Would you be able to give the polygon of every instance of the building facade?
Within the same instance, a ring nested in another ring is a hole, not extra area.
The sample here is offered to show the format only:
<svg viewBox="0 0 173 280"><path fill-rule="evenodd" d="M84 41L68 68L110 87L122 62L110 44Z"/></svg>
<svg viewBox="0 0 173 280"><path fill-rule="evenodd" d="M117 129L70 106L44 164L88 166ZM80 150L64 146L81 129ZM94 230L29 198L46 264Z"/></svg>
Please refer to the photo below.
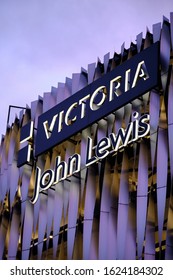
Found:
<svg viewBox="0 0 173 280"><path fill-rule="evenodd" d="M126 50L123 44L120 54L114 53L112 59L107 53L102 61L88 65L87 71L82 68L80 74L74 74L63 83L59 83L57 88L53 88L35 101L31 102L31 106L21 110L12 125L8 126L6 133L1 139L0 154L0 259L20 259L24 260L43 259L140 259L173 259L173 94L173 12L168 19L164 17L162 23L154 24L151 34L148 30L144 39L142 34L136 36L136 41ZM109 102L114 99L121 100L122 104L117 103L107 111L106 99L109 95ZM82 109L80 113L81 120L77 123L77 115L72 115L78 105L77 98ZM86 88L91 90L93 84L98 86L92 94L82 95ZM59 132L65 130L63 135L55 136L54 125ZM125 69L124 75L117 75L113 78L111 73L121 72ZM153 74L157 83L150 84L150 79ZM89 101L91 111L84 112ZM109 79L109 94L105 85ZM65 112L66 103L71 104ZM151 73L146 62L151 64ZM115 97L110 98L111 92L115 93ZM40 132L40 124L42 120L42 132ZM124 83L123 92L120 83ZM60 111L55 115L55 108ZM156 60L156 70L153 65ZM139 62L134 68L135 61ZM57 117L59 122L57 127Z"/></svg>

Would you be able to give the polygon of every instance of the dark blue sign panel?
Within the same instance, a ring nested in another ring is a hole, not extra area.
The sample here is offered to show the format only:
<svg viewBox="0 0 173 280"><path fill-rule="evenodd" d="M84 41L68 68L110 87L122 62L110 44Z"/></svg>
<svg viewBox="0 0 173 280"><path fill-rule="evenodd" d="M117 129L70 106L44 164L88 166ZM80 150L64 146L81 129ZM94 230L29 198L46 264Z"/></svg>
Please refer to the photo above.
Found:
<svg viewBox="0 0 173 280"><path fill-rule="evenodd" d="M157 42L117 67L113 70L76 93L40 116L38 120L38 127L36 139L35 154L37 156L51 148L57 145L101 119L116 111L116 110L142 95L158 85L158 75L159 63L158 59L159 55L159 43Z"/></svg>

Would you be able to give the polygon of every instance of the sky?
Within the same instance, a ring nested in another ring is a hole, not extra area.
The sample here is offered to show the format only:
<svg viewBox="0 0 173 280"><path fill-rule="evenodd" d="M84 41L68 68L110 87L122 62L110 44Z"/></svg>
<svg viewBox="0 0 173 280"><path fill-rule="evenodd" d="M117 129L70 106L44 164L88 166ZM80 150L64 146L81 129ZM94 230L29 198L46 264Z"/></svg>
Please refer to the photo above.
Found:
<svg viewBox="0 0 173 280"><path fill-rule="evenodd" d="M0 105L0 135L5 134L6 130L7 117L9 105L25 107L35 100L45 92L50 92L52 86L57 87L58 82L65 82L66 77L71 78L73 73L80 73L81 67L87 69L89 63L97 62L98 58L102 61L105 54L110 52L111 58L114 52L120 52L122 44L125 42L125 47L129 48L131 42L135 42L136 36L143 31L143 37L145 37L147 28L152 32L152 25L162 21L164 16L170 19L170 12L173 12L173 4L172 0L142 0L144 1L134 0L43 0L0 0L0 94L1 98ZM11 120L14 120L16 110L11 109Z"/></svg>

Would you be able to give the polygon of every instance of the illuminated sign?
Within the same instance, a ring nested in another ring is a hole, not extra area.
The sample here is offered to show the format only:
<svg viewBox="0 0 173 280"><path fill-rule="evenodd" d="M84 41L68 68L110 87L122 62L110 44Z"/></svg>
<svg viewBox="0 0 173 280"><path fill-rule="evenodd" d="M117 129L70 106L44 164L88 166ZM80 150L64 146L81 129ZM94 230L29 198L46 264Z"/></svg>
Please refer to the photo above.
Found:
<svg viewBox="0 0 173 280"><path fill-rule="evenodd" d="M37 165L36 169L35 184L33 198L29 201L34 204L37 202L40 193L46 190L73 175L74 174L79 172L82 168L90 166L98 161L103 159L109 155L116 155L117 151L125 147L131 143L136 141L145 136L149 133L150 127L149 123L150 116L147 114L140 116L136 111L133 115L133 121L129 123L125 130L123 127L118 130L117 134L110 133L108 137L105 137L100 140L97 145L93 146L93 138L88 137L86 153L85 162L85 166L81 166L81 156L76 153L68 158L68 162L62 161L59 155L55 160L55 166L54 170L50 169L45 170L42 174L41 170Z"/></svg>
<svg viewBox="0 0 173 280"><path fill-rule="evenodd" d="M35 149L35 155L37 156L57 145L101 119L150 90L158 85L158 58L159 44L155 43L149 47L117 67L113 70L76 93L51 109L39 116L38 120L38 124Z"/></svg>
<svg viewBox="0 0 173 280"><path fill-rule="evenodd" d="M158 75L159 63L158 59L159 55L159 42L157 42L117 67L113 70L76 93L51 109L39 116L38 121L37 131L35 134L35 151L31 150L34 126L32 121L23 127L21 129L21 136L20 141L21 147L18 154L18 168L28 162L33 151L35 157L36 157L73 136L87 127L114 112L158 85Z"/></svg>

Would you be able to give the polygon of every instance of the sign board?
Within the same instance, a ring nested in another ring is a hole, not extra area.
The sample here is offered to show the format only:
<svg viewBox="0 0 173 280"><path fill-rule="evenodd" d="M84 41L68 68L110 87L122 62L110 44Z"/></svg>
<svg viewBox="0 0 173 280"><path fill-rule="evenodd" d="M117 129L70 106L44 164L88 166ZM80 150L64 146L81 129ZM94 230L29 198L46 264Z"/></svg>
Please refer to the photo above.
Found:
<svg viewBox="0 0 173 280"><path fill-rule="evenodd" d="M113 70L97 80L90 84L56 106L39 116L35 147L35 157L43 153L64 141L101 119L109 115L133 100L139 97L148 91L157 86L158 82L158 70L159 66L158 61L159 47L159 43L157 42L125 62L118 66Z"/></svg>

